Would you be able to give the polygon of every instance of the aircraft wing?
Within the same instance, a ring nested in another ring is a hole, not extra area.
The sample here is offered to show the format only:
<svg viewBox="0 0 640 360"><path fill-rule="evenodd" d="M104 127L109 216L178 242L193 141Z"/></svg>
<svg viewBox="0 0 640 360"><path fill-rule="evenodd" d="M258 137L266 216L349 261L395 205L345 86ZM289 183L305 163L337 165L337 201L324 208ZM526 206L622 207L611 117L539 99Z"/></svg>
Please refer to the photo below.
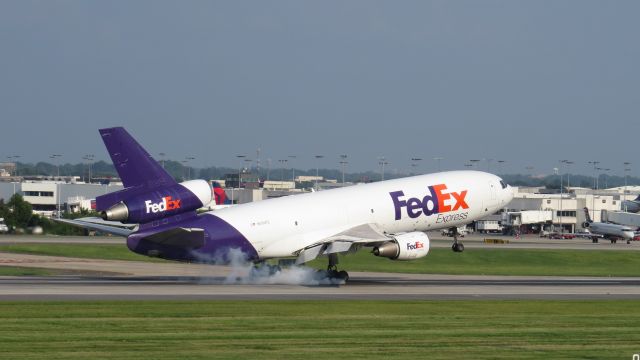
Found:
<svg viewBox="0 0 640 360"><path fill-rule="evenodd" d="M201 248L204 244L204 230L199 228L186 228L178 227L161 232L155 233L143 238L148 241L160 244L165 245L189 248ZM67 219L53 219L56 221L84 228L95 230L120 236L126 237L137 230L137 224L123 224L119 222L107 221L97 218L88 217L73 220Z"/></svg>
<svg viewBox="0 0 640 360"><path fill-rule="evenodd" d="M62 223L68 224L79 227L103 232L115 235L126 237L135 231L137 226L136 224L123 224L119 222L107 221L103 220L100 218L86 217L88 218L81 218L72 220L70 219L58 219L54 218L53 220Z"/></svg>
<svg viewBox="0 0 640 360"><path fill-rule="evenodd" d="M297 265L310 261L321 255L325 255L335 253L341 253L348 252L354 248L354 245L372 245L391 240L391 238L381 231L373 224L364 224L349 229L326 238L318 242L297 251L298 257L296 260Z"/></svg>

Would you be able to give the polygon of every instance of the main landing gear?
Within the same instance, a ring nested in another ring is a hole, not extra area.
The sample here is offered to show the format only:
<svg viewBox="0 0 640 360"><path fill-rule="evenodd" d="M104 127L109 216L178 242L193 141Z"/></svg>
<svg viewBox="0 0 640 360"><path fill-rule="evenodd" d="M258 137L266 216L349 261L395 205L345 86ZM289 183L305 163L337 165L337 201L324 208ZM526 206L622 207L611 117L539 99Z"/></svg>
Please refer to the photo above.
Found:
<svg viewBox="0 0 640 360"><path fill-rule="evenodd" d="M455 252L463 252L464 250L464 245L460 242L458 240L458 234L457 227L454 227L449 230L452 231L453 237L454 243L453 241L452 250Z"/></svg>
<svg viewBox="0 0 640 360"><path fill-rule="evenodd" d="M329 278L341 280L348 281L349 277L348 273L344 270L338 271L337 266L339 262L338 258L338 254L334 253L328 255L328 261L327 274Z"/></svg>

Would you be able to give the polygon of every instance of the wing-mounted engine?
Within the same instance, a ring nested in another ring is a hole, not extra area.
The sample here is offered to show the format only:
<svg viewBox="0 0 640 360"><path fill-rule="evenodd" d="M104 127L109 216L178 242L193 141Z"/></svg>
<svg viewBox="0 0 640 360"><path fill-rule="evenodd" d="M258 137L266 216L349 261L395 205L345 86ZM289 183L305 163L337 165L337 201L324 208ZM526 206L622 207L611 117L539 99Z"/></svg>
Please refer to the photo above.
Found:
<svg viewBox="0 0 640 360"><path fill-rule="evenodd" d="M117 197L121 199L119 202L109 207L101 212L101 216L104 220L115 221L120 221L124 223L145 223L165 217L184 213L196 210L211 202L212 198L212 190L208 183L204 180L191 180L179 184L175 184L156 188L147 192L133 193L129 196L127 196L128 189L123 190L120 196L116 193L105 195L111 198Z"/></svg>
<svg viewBox="0 0 640 360"><path fill-rule="evenodd" d="M375 256L387 257L393 260L411 260L424 257L428 254L430 247L430 241L427 235L422 232L412 232L408 233L402 234L393 237L393 240L384 243L380 246L374 247L373 252Z"/></svg>

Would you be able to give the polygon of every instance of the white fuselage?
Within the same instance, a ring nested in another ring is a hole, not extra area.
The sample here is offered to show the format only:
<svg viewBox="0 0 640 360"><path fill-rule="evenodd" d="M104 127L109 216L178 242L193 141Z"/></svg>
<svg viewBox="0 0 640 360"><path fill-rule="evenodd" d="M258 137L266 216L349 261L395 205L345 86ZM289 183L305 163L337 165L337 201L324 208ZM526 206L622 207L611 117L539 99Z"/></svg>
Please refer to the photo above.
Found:
<svg viewBox="0 0 640 360"><path fill-rule="evenodd" d="M384 233L393 234L416 231L426 231L460 226L494 213L508 204L513 196L511 188L503 183L500 178L492 174L476 171L451 171L385 181L255 202L217 210L213 214L230 224L249 240L262 259L292 256L297 251L334 235L363 224L373 224Z"/></svg>
<svg viewBox="0 0 640 360"><path fill-rule="evenodd" d="M604 236L606 238L619 238L623 239L630 240L634 238L634 231L627 226L615 224L597 222L593 222L589 224L588 229L591 233Z"/></svg>

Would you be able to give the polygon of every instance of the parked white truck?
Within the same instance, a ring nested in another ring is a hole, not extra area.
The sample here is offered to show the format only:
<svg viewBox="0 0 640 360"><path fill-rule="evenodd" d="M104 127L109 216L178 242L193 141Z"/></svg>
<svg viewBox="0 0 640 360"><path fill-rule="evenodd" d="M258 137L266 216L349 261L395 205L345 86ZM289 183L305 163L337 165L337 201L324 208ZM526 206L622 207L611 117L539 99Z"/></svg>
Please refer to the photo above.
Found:
<svg viewBox="0 0 640 360"><path fill-rule="evenodd" d="M0 233L4 233L8 232L9 229L8 228L4 221L4 218L0 218Z"/></svg>

